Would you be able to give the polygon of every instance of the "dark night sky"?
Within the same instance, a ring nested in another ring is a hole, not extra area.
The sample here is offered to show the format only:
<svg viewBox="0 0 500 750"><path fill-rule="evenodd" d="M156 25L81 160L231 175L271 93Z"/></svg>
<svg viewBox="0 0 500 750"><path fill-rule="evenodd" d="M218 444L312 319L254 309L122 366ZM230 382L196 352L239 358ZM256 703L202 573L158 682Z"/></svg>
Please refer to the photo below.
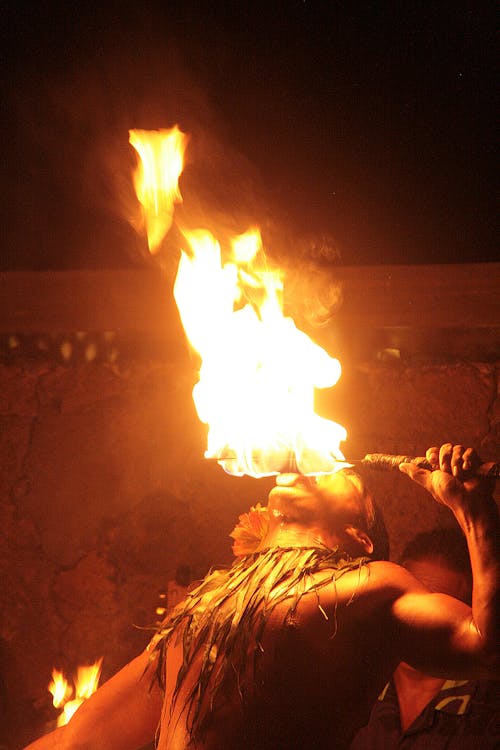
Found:
<svg viewBox="0 0 500 750"><path fill-rule="evenodd" d="M126 267L143 263L144 241L132 231L126 219L134 210L130 175L133 163L127 132L130 127L165 128L177 122L191 133L190 158L182 183L185 199L204 192L201 200L235 216L261 221L293 244L294 238L328 236L345 264L496 261L496 201L494 141L495 21L493 3L349 2L187 2L152 2L92 4L3 3L2 125L4 213L1 269L18 269Z"/></svg>

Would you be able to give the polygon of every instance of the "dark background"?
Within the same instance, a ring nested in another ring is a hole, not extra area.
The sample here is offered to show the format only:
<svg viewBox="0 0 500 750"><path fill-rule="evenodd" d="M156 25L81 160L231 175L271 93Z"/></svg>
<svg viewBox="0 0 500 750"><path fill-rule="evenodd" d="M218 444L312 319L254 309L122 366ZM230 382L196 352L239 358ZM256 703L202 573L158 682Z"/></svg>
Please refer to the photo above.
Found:
<svg viewBox="0 0 500 750"><path fill-rule="evenodd" d="M204 191L220 212L248 215L292 243L302 238L326 238L334 260L347 264L466 262L497 260L494 139L495 18L494 3L349 2L186 2L88 3L2 3L2 192L4 204L0 269L117 268L144 264L144 238L133 232L128 221L136 210L130 176L135 161L127 140L129 127L169 127L176 122L192 135L188 163L181 185L186 201Z"/></svg>

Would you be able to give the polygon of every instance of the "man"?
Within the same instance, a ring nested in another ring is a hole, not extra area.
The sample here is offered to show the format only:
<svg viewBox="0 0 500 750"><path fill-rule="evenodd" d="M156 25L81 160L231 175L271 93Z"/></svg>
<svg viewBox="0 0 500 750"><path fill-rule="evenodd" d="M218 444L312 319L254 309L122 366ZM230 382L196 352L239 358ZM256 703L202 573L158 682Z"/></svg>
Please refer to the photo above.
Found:
<svg viewBox="0 0 500 750"><path fill-rule="evenodd" d="M297 750L347 747L357 729L365 723L374 700L400 660L434 675L460 679L490 676L498 668L499 578L499 518L489 482L473 474L480 462L473 450L447 444L426 452L433 472L408 464L401 470L427 489L437 501L449 506L467 537L474 576L473 608L449 596L433 593L404 568L385 561L369 561L374 545L370 534L374 519L373 503L357 474L347 471L315 480L295 475L282 475L268 497L269 527L258 552L238 558L229 570L209 574L163 625L149 649L106 683L80 708L67 726L31 745L28 750L135 750L150 741L158 728L158 749L201 748L205 750Z"/></svg>
<svg viewBox="0 0 500 750"><path fill-rule="evenodd" d="M425 750L431 746L434 750L478 750L494 750L500 747L500 686L497 681L447 680L426 674L403 662L396 668L391 680L384 688L373 708L367 726L360 730L351 746L351 750ZM471 596L472 573L465 539L459 528L438 528L419 534L405 547L400 563L432 591L451 595L469 604Z"/></svg>

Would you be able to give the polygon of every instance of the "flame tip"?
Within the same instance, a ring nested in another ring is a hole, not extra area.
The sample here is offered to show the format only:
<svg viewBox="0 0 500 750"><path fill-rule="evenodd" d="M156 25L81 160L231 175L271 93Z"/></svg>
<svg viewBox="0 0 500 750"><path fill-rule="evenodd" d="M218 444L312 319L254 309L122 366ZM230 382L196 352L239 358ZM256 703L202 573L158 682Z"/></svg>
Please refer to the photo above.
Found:
<svg viewBox="0 0 500 750"><path fill-rule="evenodd" d="M184 154L189 137L175 125L171 129L148 130L134 129L129 130L129 141L138 155L138 162L134 177L134 183L138 199L142 206L144 223L146 230L149 250L153 254L157 253L172 224L175 204L183 203L178 183L184 167Z"/></svg>

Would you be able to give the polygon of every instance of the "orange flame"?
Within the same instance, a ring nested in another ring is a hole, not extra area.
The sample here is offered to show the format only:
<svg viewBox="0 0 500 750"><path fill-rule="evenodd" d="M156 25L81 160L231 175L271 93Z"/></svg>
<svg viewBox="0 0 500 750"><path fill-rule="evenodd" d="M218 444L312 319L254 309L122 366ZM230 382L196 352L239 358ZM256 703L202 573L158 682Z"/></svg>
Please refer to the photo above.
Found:
<svg viewBox="0 0 500 750"><path fill-rule="evenodd" d="M188 137L175 126L168 130L149 131L133 129L129 131L129 141L140 157L134 179L136 193L142 206L150 253L157 252L163 239L171 227L175 204L183 201L178 185L178 181L183 169L184 153Z"/></svg>
<svg viewBox="0 0 500 750"><path fill-rule="evenodd" d="M53 697L53 704L55 708L61 707L64 703L68 701L72 694L73 690L64 676L62 672L54 668L52 672L52 680L48 688Z"/></svg>
<svg viewBox="0 0 500 750"><path fill-rule="evenodd" d="M283 282L281 274L267 267L259 231L254 229L232 240L232 261L222 263L220 243L207 231L184 232L192 254L182 252L174 288L174 295L188 339L202 359L199 380L192 393L199 418L209 426L206 457L216 459L227 472L239 476L246 474L257 477L275 474L294 468L304 474L329 473L341 467L343 458L339 445L346 437L346 430L336 423L319 417L314 411L314 389L334 386L341 374L340 364L296 327L292 319L283 315L281 301Z"/></svg>
<svg viewBox="0 0 500 750"><path fill-rule="evenodd" d="M174 295L188 339L202 359L199 381L192 392L200 420L209 426L206 458L215 458L227 472L236 475L264 476L294 470L307 474L329 473L345 466L339 445L346 437L345 428L314 413L314 389L334 386L341 374L340 364L296 327L292 319L283 315L282 306L283 279L281 274L268 268L259 230L253 229L232 239L230 259L223 262L219 243L209 231L183 231L190 250L181 254L174 290ZM187 138L176 126L169 131L130 131L130 141L142 159L135 180L137 195L145 210L149 247L153 253L173 221L174 203L182 200L177 183L182 170Z"/></svg>
<svg viewBox="0 0 500 750"><path fill-rule="evenodd" d="M77 673L74 682L74 689L69 683L60 670L53 669L52 674L52 681L49 685L49 690L53 696L53 704L55 708L61 708L62 710L57 720L57 726L63 726L67 724L81 704L93 694L97 689L101 673L102 662L102 658L92 665L78 667Z"/></svg>

